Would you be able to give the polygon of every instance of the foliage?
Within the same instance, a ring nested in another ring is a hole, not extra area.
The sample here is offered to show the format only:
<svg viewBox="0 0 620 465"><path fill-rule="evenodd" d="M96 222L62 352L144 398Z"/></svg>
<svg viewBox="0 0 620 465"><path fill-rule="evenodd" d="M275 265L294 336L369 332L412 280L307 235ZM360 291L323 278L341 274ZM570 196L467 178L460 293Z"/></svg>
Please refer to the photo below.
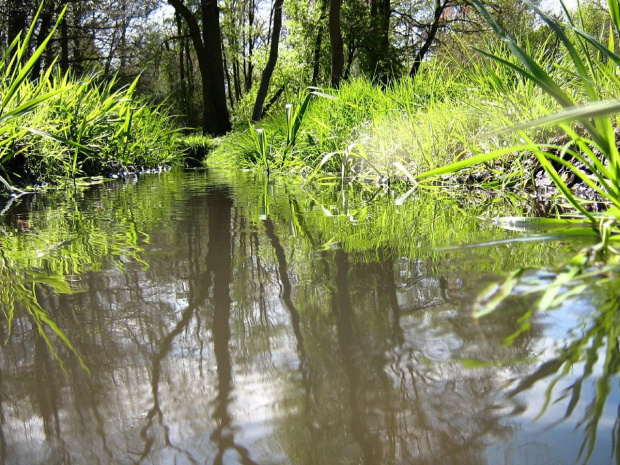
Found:
<svg viewBox="0 0 620 465"><path fill-rule="evenodd" d="M200 134L192 134L184 136L180 136L177 141L180 150L183 154L186 165L195 166L200 166L206 159L209 154L216 146L216 140L208 136Z"/></svg>
<svg viewBox="0 0 620 465"><path fill-rule="evenodd" d="M62 74L51 66L36 80L30 80L30 73L53 35L54 29L27 61L25 56L37 19L36 15L23 41L17 36L2 61L2 75L0 81L0 93L3 97L0 110L0 165L7 176L17 179L22 178L21 183L50 181L58 177L74 178L84 175L108 174L133 169L152 168L172 163L177 155L176 135L165 109L146 104L133 96L138 79L128 86L116 89L116 81L102 82L94 75L78 79L71 73ZM14 189L5 181L8 190Z"/></svg>
<svg viewBox="0 0 620 465"><path fill-rule="evenodd" d="M509 147L514 151L526 148L532 151L558 188L574 208L591 221L595 228L602 229L604 224L587 210L583 201L576 196L561 177L552 162L567 168L609 205L613 206L610 212L614 218L620 206L620 162L614 128L615 120L607 115L617 110L616 102L597 103L609 90L606 84L614 89L620 88L620 81L615 75L615 69L620 60L614 53L614 37L610 34L608 43L604 44L581 29L572 26L573 36L569 36L558 23L536 8L538 14L565 47L567 57L564 71L574 76L570 91L565 84L547 72L540 62L510 38L494 20L482 4L474 2L478 9L518 60L519 64L511 63L500 56L484 52L490 58L511 69L542 90L566 110L562 113L546 117L533 122L516 126L518 130L557 122L569 137L569 141L562 146L558 147L535 143L521 131L521 135L528 145L524 147ZM486 160L504 155L505 149L481 155ZM580 132L565 123L578 119L582 128ZM574 88L580 90L581 99L576 99L568 94L572 91L575 96ZM475 163L479 160L475 157L456 169ZM575 107L582 99L591 103L582 107ZM598 52L593 55L587 47L588 43ZM613 18L613 9L610 2L610 14Z"/></svg>
<svg viewBox="0 0 620 465"><path fill-rule="evenodd" d="M42 9L41 5L23 41L21 41L19 36L14 39L0 63L0 70L3 76L0 76L2 101L0 103L0 166L4 165L14 154L15 148L27 134L37 133L36 129L21 124L21 117L39 107L58 94L66 90L66 85L50 90L45 89L44 81L40 79L39 83L32 83L26 79L39 59L51 37L51 33L45 40L34 52L30 58L26 61L26 54L35 26L36 20ZM13 191L12 187L2 178L0 178L7 189Z"/></svg>
<svg viewBox="0 0 620 465"><path fill-rule="evenodd" d="M343 160L348 159L347 179L372 179L382 182L403 179L403 169L411 176L449 163L485 152L488 148L513 144L519 140L519 135L492 133L493 129L503 128L509 116L525 120L544 115L539 105L552 104L552 100L529 82L487 59L481 60L466 52L466 46L462 45L468 64L462 65L454 59L432 60L424 64L415 80L408 78L395 81L385 89L377 88L369 79L357 79L343 83L339 89L316 92L318 96L309 105L297 138L295 154L288 158L297 172L304 178L319 169L319 178L342 174ZM242 127L224 139L212 162L223 159L225 153L243 165L253 162L251 141ZM269 142L275 158L283 158L286 151L287 118L284 110L259 123L270 136ZM509 61L509 54L501 44L494 42L489 45ZM507 179L518 165L506 163L493 167L505 169ZM553 135L553 130L536 128L536 134Z"/></svg>
<svg viewBox="0 0 620 465"><path fill-rule="evenodd" d="M256 129L250 124L250 136L254 144L254 148L256 152L257 158L257 162L261 164L264 170L268 173L270 172L270 153L267 141L267 136L264 129Z"/></svg>
<svg viewBox="0 0 620 465"><path fill-rule="evenodd" d="M15 125L30 128L29 134L19 140L18 149L14 147L4 158L4 168L10 175L24 176L32 182L50 181L60 177L72 178L159 167L173 163L178 154L177 141L178 130L174 129L168 116L162 108L148 105L133 97L134 84L114 91L115 81L100 83L95 75L79 81L70 74L62 75L56 73L41 84L49 94L63 88L47 105L39 107L15 121ZM30 84L23 84L21 90L26 93Z"/></svg>
<svg viewBox="0 0 620 465"><path fill-rule="evenodd" d="M617 2L611 0L609 4L609 17L615 29L604 43L574 25L570 16L571 25L568 31L540 10L534 7L537 13L564 46L566 54L563 71L573 76L570 89L546 71L535 58L507 36L482 4L476 1L475 5L518 60L518 64L511 63L496 55L484 53L504 66L509 67L552 97L564 110L544 117L515 127L520 133L526 144L519 147L511 146L443 167L420 176L430 176L448 173L519 150L531 150L560 193L598 235L600 242L576 255L559 271L551 284L546 283L537 305L541 309L557 306L570 296L584 292L595 277L597 286L605 285L608 281L617 279L618 261L618 239L620 216L620 158L616 138L617 119L613 115L619 109L618 100L601 101L611 89L620 89L620 81L616 75L620 59L615 53L615 42L620 25ZM484 315L496 309L521 281L522 269L510 276L479 302L477 315ZM561 146L534 142L522 130L557 123L567 135L567 141ZM595 201L602 206L602 213L593 212L587 208L592 201L582 198L570 188L567 182L559 173L559 167L565 169L595 194ZM568 124L576 120L579 126Z"/></svg>

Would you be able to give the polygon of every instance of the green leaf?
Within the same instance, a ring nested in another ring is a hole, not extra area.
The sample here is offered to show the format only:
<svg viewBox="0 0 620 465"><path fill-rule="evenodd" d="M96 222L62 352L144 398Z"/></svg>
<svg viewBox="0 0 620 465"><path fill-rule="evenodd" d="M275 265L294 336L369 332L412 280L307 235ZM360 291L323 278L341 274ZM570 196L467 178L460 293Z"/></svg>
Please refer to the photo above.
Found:
<svg viewBox="0 0 620 465"><path fill-rule="evenodd" d="M416 178L419 181L426 178L449 174L451 174L466 168L489 161L496 159L507 154L522 151L530 151L536 147L530 144L527 145L517 146L499 149L491 152L481 154L441 167L424 172L417 175Z"/></svg>

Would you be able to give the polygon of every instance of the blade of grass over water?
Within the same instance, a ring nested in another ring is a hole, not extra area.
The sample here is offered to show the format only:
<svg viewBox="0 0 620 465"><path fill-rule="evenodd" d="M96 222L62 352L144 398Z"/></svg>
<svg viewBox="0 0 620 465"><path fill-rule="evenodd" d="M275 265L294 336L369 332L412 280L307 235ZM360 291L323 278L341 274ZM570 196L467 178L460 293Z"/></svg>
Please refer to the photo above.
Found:
<svg viewBox="0 0 620 465"><path fill-rule="evenodd" d="M476 248L485 248L493 246L504 245L526 242L537 242L560 241L569 239L584 238L590 238L595 239L599 237L593 230L580 227L578 228L573 228L556 231L552 233L526 236L513 238L475 243L469 243L464 245L445 248L434 249L437 252L446 252L453 251ZM509 230L512 228L504 228Z"/></svg>
<svg viewBox="0 0 620 465"><path fill-rule="evenodd" d="M419 174L415 177L419 181L426 178L435 177L455 173L463 169L489 161L491 161L516 151L521 151L532 150L535 146L530 144L514 147L509 147L478 155L462 160L453 163L448 165L437 168Z"/></svg>
<svg viewBox="0 0 620 465"><path fill-rule="evenodd" d="M557 83L551 78L547 72L510 37L504 31L497 23L482 3L477 0L472 0L472 2L481 15L500 38L508 47L513 54L529 71L528 78L540 86L551 95L563 106L573 106L573 101ZM500 60L504 63L507 61L493 55L488 55L492 58Z"/></svg>
<svg viewBox="0 0 620 465"><path fill-rule="evenodd" d="M586 104L565 109L564 111L546 116L533 121L526 122L517 124L506 129L513 130L519 130L568 122L586 120L590 118L595 118L601 116L605 116L616 113L620 111L620 100L615 99L611 100L604 100L592 102Z"/></svg>

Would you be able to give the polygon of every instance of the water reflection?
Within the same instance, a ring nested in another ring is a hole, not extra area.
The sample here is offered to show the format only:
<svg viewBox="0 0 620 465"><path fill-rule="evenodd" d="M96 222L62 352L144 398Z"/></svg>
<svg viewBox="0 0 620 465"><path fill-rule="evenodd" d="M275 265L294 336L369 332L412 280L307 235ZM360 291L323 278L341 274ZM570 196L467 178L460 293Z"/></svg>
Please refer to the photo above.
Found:
<svg viewBox="0 0 620 465"><path fill-rule="evenodd" d="M558 312L533 316L526 332L520 319L532 303L531 297L511 299L504 310L478 322L470 316L475 293L503 266L510 269L512 263L540 264L559 253L556 246L529 244L438 254L433 252L443 234L444 245L493 239L495 232L479 228L474 212L448 211L445 204L419 199L401 206L372 190L344 196L327 191L309 194L293 186L245 177L234 179L211 171L143 178L137 183L115 184L77 193L71 198L39 197L2 219L0 275L3 281L0 304L5 314L0 336L8 341L0 356L0 454L2 463L231 463L252 464L557 463L577 458L583 442L582 460L598 461L616 447L610 436L615 431L618 369L617 298L587 297L593 319L577 309L585 300L569 300ZM584 425L573 445L545 431L546 426L561 421L561 427ZM540 423L531 422L544 409Z"/></svg>

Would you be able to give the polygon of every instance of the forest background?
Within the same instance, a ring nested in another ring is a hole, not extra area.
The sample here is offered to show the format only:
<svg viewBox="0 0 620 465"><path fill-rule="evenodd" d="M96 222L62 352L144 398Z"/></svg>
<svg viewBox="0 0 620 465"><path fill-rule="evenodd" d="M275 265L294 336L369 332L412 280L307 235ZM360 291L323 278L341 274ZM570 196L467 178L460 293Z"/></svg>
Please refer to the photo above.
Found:
<svg viewBox="0 0 620 465"><path fill-rule="evenodd" d="M62 71L71 71L79 76L96 74L99 79L116 79L116 86L128 85L140 74L136 92L156 103L164 102L186 127L203 128L206 133L220 135L230 130L232 124L259 119L285 100L283 94L293 95L307 86L338 86L341 81L363 76L382 87L404 76L416 77L422 62L450 57L465 64L472 58L462 52L475 46L485 47L490 39L489 27L470 3L462 0L231 0L171 1L145 0L74 0L70 1L46 0L29 50L45 41L65 5L68 9L32 73L35 79L54 59ZM545 29L532 10L523 2L512 0L496 0L485 3L500 25L512 36L520 40L529 36L533 48L540 47L546 38ZM0 4L2 19L0 46L4 51L18 34L25 34L39 6L38 0L3 0ZM599 27L606 8L594 0L583 5L588 30ZM557 4L544 4L558 14L561 10Z"/></svg>

